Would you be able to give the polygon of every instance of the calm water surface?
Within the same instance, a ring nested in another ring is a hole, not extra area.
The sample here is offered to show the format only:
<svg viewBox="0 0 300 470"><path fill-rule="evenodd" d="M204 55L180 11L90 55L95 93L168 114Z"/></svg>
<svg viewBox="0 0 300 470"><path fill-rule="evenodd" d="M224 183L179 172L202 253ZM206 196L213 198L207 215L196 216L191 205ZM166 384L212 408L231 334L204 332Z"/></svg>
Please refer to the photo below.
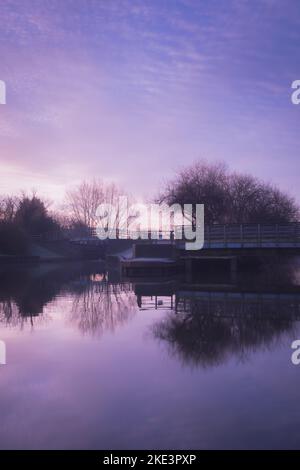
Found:
<svg viewBox="0 0 300 470"><path fill-rule="evenodd" d="M191 286L178 282L156 283L142 282L138 283L122 282L105 273L97 263L85 266L70 264L66 266L47 265L30 269L20 268L2 269L0 276L0 339L5 341L7 349L7 364L0 367L0 448L5 449L15 448L38 449L133 449L300 448L300 409L299 404L300 368L291 363L291 341L300 338L300 292L297 276L280 272L274 281L272 268L265 276L269 283L258 288L250 277L243 286L230 283Z"/></svg>

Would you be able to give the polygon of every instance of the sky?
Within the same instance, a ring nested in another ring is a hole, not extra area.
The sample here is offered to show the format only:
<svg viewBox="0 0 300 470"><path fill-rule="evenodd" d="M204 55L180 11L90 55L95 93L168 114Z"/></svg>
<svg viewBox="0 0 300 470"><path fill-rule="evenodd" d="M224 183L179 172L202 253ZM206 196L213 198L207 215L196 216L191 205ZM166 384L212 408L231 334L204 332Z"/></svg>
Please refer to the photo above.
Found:
<svg viewBox="0 0 300 470"><path fill-rule="evenodd" d="M250 173L277 185L299 199L300 106L291 103L291 83L300 78L300 2L295 0L5 0L0 0L0 79L6 82L6 105L0 105L0 194L33 189L53 200L61 200L66 189L85 179L99 178L105 181L114 181L124 189L141 196L151 196L180 168L201 159L211 162L225 161L232 170Z"/></svg>

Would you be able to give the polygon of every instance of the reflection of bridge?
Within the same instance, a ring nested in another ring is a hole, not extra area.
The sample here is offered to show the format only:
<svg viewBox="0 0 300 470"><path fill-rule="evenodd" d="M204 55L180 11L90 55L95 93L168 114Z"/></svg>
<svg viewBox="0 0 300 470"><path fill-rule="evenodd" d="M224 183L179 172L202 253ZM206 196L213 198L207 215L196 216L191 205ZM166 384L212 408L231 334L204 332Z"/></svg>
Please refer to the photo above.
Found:
<svg viewBox="0 0 300 470"><path fill-rule="evenodd" d="M194 284L183 283L179 281L172 281L159 283L142 281L132 285L137 299L138 306L143 310L153 309L172 310L176 312L189 312L197 305L197 312L219 315L228 317L241 315L254 314L258 315L266 312L270 314L275 313L279 316L284 315L288 312L295 319L300 319L300 287L291 283L285 283L284 285L275 287L271 283L267 285L262 284L254 285L244 285L226 284L217 282L214 284Z"/></svg>
<svg viewBox="0 0 300 470"><path fill-rule="evenodd" d="M239 292L199 292L195 293L185 292L177 292L176 313L181 312L191 312L196 307L199 312L204 313L218 317L227 318L242 316L243 317L249 315L254 316L267 315L283 317L288 313L289 319L300 320L300 292L296 293L257 293L247 292L243 293Z"/></svg>
<svg viewBox="0 0 300 470"><path fill-rule="evenodd" d="M140 309L145 310L159 309L166 310L174 310L176 314L180 312L187 313L197 309L197 313L202 314L206 313L217 317L228 318L242 316L253 315L257 316L264 315L274 315L281 317L288 313L290 319L300 320L300 292L296 293L272 293L232 292L204 291L200 292L178 291L169 295L137 295L137 299Z"/></svg>

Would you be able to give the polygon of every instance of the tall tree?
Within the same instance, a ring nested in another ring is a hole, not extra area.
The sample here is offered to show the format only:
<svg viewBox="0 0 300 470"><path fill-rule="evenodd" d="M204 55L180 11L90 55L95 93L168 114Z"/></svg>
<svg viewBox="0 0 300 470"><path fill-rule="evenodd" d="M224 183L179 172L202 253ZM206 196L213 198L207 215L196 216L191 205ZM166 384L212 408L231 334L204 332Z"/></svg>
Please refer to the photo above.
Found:
<svg viewBox="0 0 300 470"><path fill-rule="evenodd" d="M70 216L73 225L88 227L95 227L99 221L96 214L98 206L101 204L110 204L117 208L119 200L119 196L124 195L124 192L117 187L116 184L112 183L107 184L100 180L94 180L90 182L85 181L83 182L73 189L68 191L66 197L66 206Z"/></svg>
<svg viewBox="0 0 300 470"><path fill-rule="evenodd" d="M249 175L229 172L225 165L221 163L209 164L205 162L198 162L179 171L175 177L165 185L165 187L157 199L160 202L165 202L170 205L175 203L182 204L204 204L205 214L205 221L210 224L217 223L284 223L299 220L299 206L292 197L278 188Z"/></svg>
<svg viewBox="0 0 300 470"><path fill-rule="evenodd" d="M59 228L57 224L49 214L46 205L47 204L35 195L31 197L23 195L18 204L14 219L17 225L21 227L27 233L32 235L44 233L49 232L53 230Z"/></svg>

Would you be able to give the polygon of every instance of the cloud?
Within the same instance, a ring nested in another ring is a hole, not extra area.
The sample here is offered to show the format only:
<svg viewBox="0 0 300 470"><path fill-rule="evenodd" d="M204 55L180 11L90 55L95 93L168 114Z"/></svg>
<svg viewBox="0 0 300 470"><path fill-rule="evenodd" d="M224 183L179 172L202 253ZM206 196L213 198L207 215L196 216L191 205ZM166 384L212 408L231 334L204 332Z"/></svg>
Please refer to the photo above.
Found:
<svg viewBox="0 0 300 470"><path fill-rule="evenodd" d="M8 88L8 105L0 110L0 155L3 171L1 177L6 189L31 185L34 179L43 186L47 180L55 187L96 174L116 180L139 191L151 191L162 175L170 172L176 164L192 161L201 154L209 158L224 159L233 167L243 159L245 169L250 172L252 161L261 176L268 175L266 165L260 164L262 157L267 162L282 158L282 164L297 164L298 143L294 125L296 109L291 110L289 91L291 78L297 79L296 51L299 38L299 7L297 2L255 1L251 2L231 0L224 5L217 1L201 2L191 0L171 1L126 0L81 2L72 0L44 2L40 0L6 0L0 4L1 23L0 28L1 79L6 81ZM290 170L291 188L297 188L295 170ZM291 153L283 158L280 154L285 144ZM14 171L9 178L10 165L18 169L18 177ZM280 182L280 174L274 174L274 178ZM278 143L278 128L282 140Z"/></svg>

